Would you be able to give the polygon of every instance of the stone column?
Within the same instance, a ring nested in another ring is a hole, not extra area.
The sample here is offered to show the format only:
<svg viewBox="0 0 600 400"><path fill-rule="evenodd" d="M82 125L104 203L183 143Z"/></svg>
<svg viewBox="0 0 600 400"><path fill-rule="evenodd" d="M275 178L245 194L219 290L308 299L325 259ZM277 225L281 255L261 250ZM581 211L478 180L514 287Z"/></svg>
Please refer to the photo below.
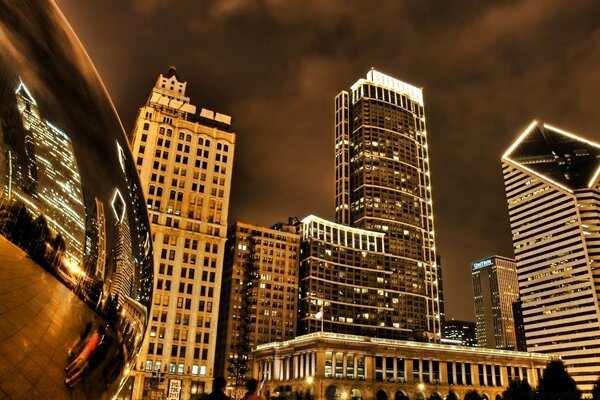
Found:
<svg viewBox="0 0 600 400"><path fill-rule="evenodd" d="M332 367L332 378L335 378L336 374L336 353L334 352L332 352L332 359L331 363Z"/></svg>
<svg viewBox="0 0 600 400"><path fill-rule="evenodd" d="M395 356L393 359L393 378L394 382L397 382L398 378L397 362L397 358Z"/></svg>
<svg viewBox="0 0 600 400"><path fill-rule="evenodd" d="M439 364L440 383L443 385L447 385L448 383L448 374L449 372L447 368L447 363L445 362L440 361Z"/></svg>
<svg viewBox="0 0 600 400"><path fill-rule="evenodd" d="M345 351L343 354L343 358L342 377L345 378L346 378L347 362L347 354Z"/></svg>
<svg viewBox="0 0 600 400"><path fill-rule="evenodd" d="M456 366L456 362L453 361L452 364L452 375L454 384L459 384L459 382L457 382Z"/></svg>

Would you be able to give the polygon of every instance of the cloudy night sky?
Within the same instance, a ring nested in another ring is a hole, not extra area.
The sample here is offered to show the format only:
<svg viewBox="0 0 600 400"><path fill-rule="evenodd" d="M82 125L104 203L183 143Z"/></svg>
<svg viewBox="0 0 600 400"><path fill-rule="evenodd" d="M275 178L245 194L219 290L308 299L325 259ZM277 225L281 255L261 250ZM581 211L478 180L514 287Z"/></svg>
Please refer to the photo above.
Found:
<svg viewBox="0 0 600 400"><path fill-rule="evenodd" d="M600 2L594 0L452 1L430 1L264 0L176 1L144 0L56 0L82 42L106 86L128 133L158 74L175 65L180 76L188 82L188 94L195 105L231 115L237 140L229 221L239 220L264 225L311 214L333 220L334 202L334 164L333 99L336 94L364 76L371 67L416 86L423 86L431 162L437 249L442 258L447 315L454 318L474 320L470 270L471 261L496 254L513 257L499 156L534 118L543 121L600 142L600 113L596 98L600 93Z"/></svg>

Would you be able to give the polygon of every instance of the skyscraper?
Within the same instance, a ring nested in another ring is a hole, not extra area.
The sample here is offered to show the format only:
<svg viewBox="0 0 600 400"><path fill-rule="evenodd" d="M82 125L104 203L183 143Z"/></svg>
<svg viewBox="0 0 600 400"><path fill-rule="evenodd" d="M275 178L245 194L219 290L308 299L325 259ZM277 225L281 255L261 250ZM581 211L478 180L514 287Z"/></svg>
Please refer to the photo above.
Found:
<svg viewBox="0 0 600 400"><path fill-rule="evenodd" d="M27 174L31 182L28 188L16 193L27 205L28 209L35 215L44 215L52 231L66 239L67 251L73 263L78 264L83 263L85 232L85 210L80 173L71 139L65 133L41 117L37 103L25 85L22 81L16 90L17 106L22 118L23 127L26 131L25 146L29 156Z"/></svg>
<svg viewBox="0 0 600 400"><path fill-rule="evenodd" d="M506 257L494 256L472 263L472 281L474 297L476 320L476 332L478 345L482 347L502 349L516 349L516 342L513 309L513 303L518 300L518 289L516 267L515 261Z"/></svg>
<svg viewBox="0 0 600 400"><path fill-rule="evenodd" d="M335 99L335 214L337 223L384 234L386 260L379 266L389 274L389 279L382 285L399 292L396 305L400 328L405 331L422 332L431 340L440 340L440 324L429 159L422 89L370 69L365 79L360 79L347 91L340 92ZM385 324L391 321L378 321Z"/></svg>
<svg viewBox="0 0 600 400"><path fill-rule="evenodd" d="M219 333L217 341L216 373L226 377L230 385L243 389L247 378L251 378L252 368L252 351L260 344L293 339L296 335L298 292L298 268L300 248L300 235L296 232L297 226L291 219L288 224L276 224L270 228L238 222L231 227L226 245L219 317Z"/></svg>
<svg viewBox="0 0 600 400"><path fill-rule="evenodd" d="M442 343L473 347L477 347L478 345L476 334L476 323L469 321L451 319L444 322L443 327L443 334Z"/></svg>
<svg viewBox="0 0 600 400"><path fill-rule="evenodd" d="M157 390L151 372L167 373L167 379L181 386L182 397L195 399L211 386L216 344L218 308L224 247L225 243L235 136L231 129L229 116L201 108L200 113L185 94L187 83L176 74L175 68L171 68L168 73L159 75L146 103L139 111L132 137L132 150L140 177L152 230L156 281L153 310L146 337L139 356L133 398L149 396L151 391Z"/></svg>
<svg viewBox="0 0 600 400"><path fill-rule="evenodd" d="M528 351L559 354L579 388L589 392L600 371L600 311L598 296L600 277L600 226L597 222L600 217L600 145L550 125L533 121L502 156L502 162L507 201L515 255L527 346Z"/></svg>

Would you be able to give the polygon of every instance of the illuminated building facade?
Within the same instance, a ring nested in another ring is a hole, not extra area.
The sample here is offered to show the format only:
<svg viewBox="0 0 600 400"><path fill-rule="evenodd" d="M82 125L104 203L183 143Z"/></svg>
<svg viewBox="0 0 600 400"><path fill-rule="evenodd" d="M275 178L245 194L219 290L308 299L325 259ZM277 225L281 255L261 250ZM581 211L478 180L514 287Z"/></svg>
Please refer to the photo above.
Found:
<svg viewBox="0 0 600 400"><path fill-rule="evenodd" d="M427 399L435 393L445 398L451 390L461 400L466 393L475 389L486 399L496 399L508 386L512 379L526 380L535 387L547 363L552 359L550 355L471 347L453 346L430 343L421 343L324 332L317 332L287 341L259 345L254 354L255 359L253 376L265 383L259 395L267 398L292 396L296 394L305 398L320 400L349 399L353 400L374 399L384 400Z"/></svg>
<svg viewBox="0 0 600 400"><path fill-rule="evenodd" d="M67 245L67 254L71 257L71 261L78 264L83 261L85 234L85 209L82 186L77 162L71 141L67 135L51 124L41 118L36 102L22 82L16 90L17 106L22 118L23 125L26 131L25 148L30 154L27 176L30 183L25 191L14 191L35 215L43 214L48 223L48 227L65 238Z"/></svg>
<svg viewBox="0 0 600 400"><path fill-rule="evenodd" d="M472 281L474 297L476 322L476 329L478 345L482 347L502 349L516 349L516 341L513 311L513 303L518 300L519 295L515 260L504 257L495 256L472 262Z"/></svg>
<svg viewBox="0 0 600 400"><path fill-rule="evenodd" d="M132 297L133 292L134 270L134 258L132 252L132 245L131 232L127 215L127 207L120 192L116 189L111 205L115 216L116 224L116 243L115 260L116 258L115 268L112 280L111 295L118 297L118 303L121 307L127 299Z"/></svg>
<svg viewBox="0 0 600 400"><path fill-rule="evenodd" d="M217 343L216 373L226 377L230 385L243 387L252 372L252 360L250 351L260 344L291 339L295 337L298 305L298 273L300 246L300 235L296 233L297 225L291 221L287 224L277 224L270 228L239 222L232 226L228 236L226 247L219 315L219 332Z"/></svg>
<svg viewBox="0 0 600 400"><path fill-rule="evenodd" d="M515 255L523 320L528 351L559 354L579 388L589 394L600 370L600 312L598 296L600 277L600 226L597 221L600 217L600 191L599 187L600 157L600 145L545 123L533 121L501 158Z"/></svg>
<svg viewBox="0 0 600 400"><path fill-rule="evenodd" d="M182 385L181 398L196 398L211 386L213 375L217 332L218 306L229 202L235 135L231 130L231 117L205 109L199 112L185 95L187 83L171 68L168 73L159 75L146 104L140 108L132 136L132 150L138 171L152 228L155 268L154 302L151 319L134 374L133 399L152 395L153 391L166 389L152 387L152 371L159 371L166 374L167 379L178 379Z"/></svg>
<svg viewBox="0 0 600 400"><path fill-rule="evenodd" d="M442 344L451 344L472 347L477 347L478 345L476 334L476 323L474 322L451 319L446 321L443 326L443 331Z"/></svg>
<svg viewBox="0 0 600 400"><path fill-rule="evenodd" d="M367 268L369 274L380 275L381 282L371 282L366 285L394 296L392 305L383 306L380 299L364 298L363 307L375 307L368 312L370 324L377 327L376 332L396 332L396 338L439 341L441 336L437 270L434 239L432 202L427 137L422 90L372 69L364 79L360 79L347 91L340 92L335 99L335 213L336 223L365 231L359 235L373 236L368 231L381 233L382 245L375 251L385 251L387 255L377 255L370 265L361 266L360 258L350 261L352 268ZM362 276L352 273L353 279L344 279L348 287L363 287ZM357 247L350 252L359 254L365 250ZM390 306L395 310L394 318L389 317L391 310L385 308ZM336 245L331 251L343 248ZM344 229L336 228L340 233Z"/></svg>
<svg viewBox="0 0 600 400"><path fill-rule="evenodd" d="M399 302L400 293L392 289L394 276L384 269L390 257L385 254L384 233L369 231L338 224L313 216L309 216L301 221L301 230L302 248L300 264L300 334L311 333L320 331L392 338L402 336L400 317Z"/></svg>
<svg viewBox="0 0 600 400"><path fill-rule="evenodd" d="M85 251L85 268L87 276L104 281L106 261L106 218L104 212L104 205L102 201L96 197L94 200L92 211L88 214L89 221L87 221Z"/></svg>

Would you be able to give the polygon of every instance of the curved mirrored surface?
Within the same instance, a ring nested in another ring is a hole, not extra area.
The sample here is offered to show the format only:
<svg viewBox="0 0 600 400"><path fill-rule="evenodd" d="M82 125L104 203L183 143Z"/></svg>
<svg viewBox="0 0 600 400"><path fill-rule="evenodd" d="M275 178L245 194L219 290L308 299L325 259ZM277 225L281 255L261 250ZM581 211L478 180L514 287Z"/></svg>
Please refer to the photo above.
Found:
<svg viewBox="0 0 600 400"><path fill-rule="evenodd" d="M152 254L149 227L139 182L122 127L103 86L79 42L54 4L40 0L0 0L0 397L19 398L27 394L38 395L42 398L102 398L116 393L128 374L142 341L152 294Z"/></svg>

